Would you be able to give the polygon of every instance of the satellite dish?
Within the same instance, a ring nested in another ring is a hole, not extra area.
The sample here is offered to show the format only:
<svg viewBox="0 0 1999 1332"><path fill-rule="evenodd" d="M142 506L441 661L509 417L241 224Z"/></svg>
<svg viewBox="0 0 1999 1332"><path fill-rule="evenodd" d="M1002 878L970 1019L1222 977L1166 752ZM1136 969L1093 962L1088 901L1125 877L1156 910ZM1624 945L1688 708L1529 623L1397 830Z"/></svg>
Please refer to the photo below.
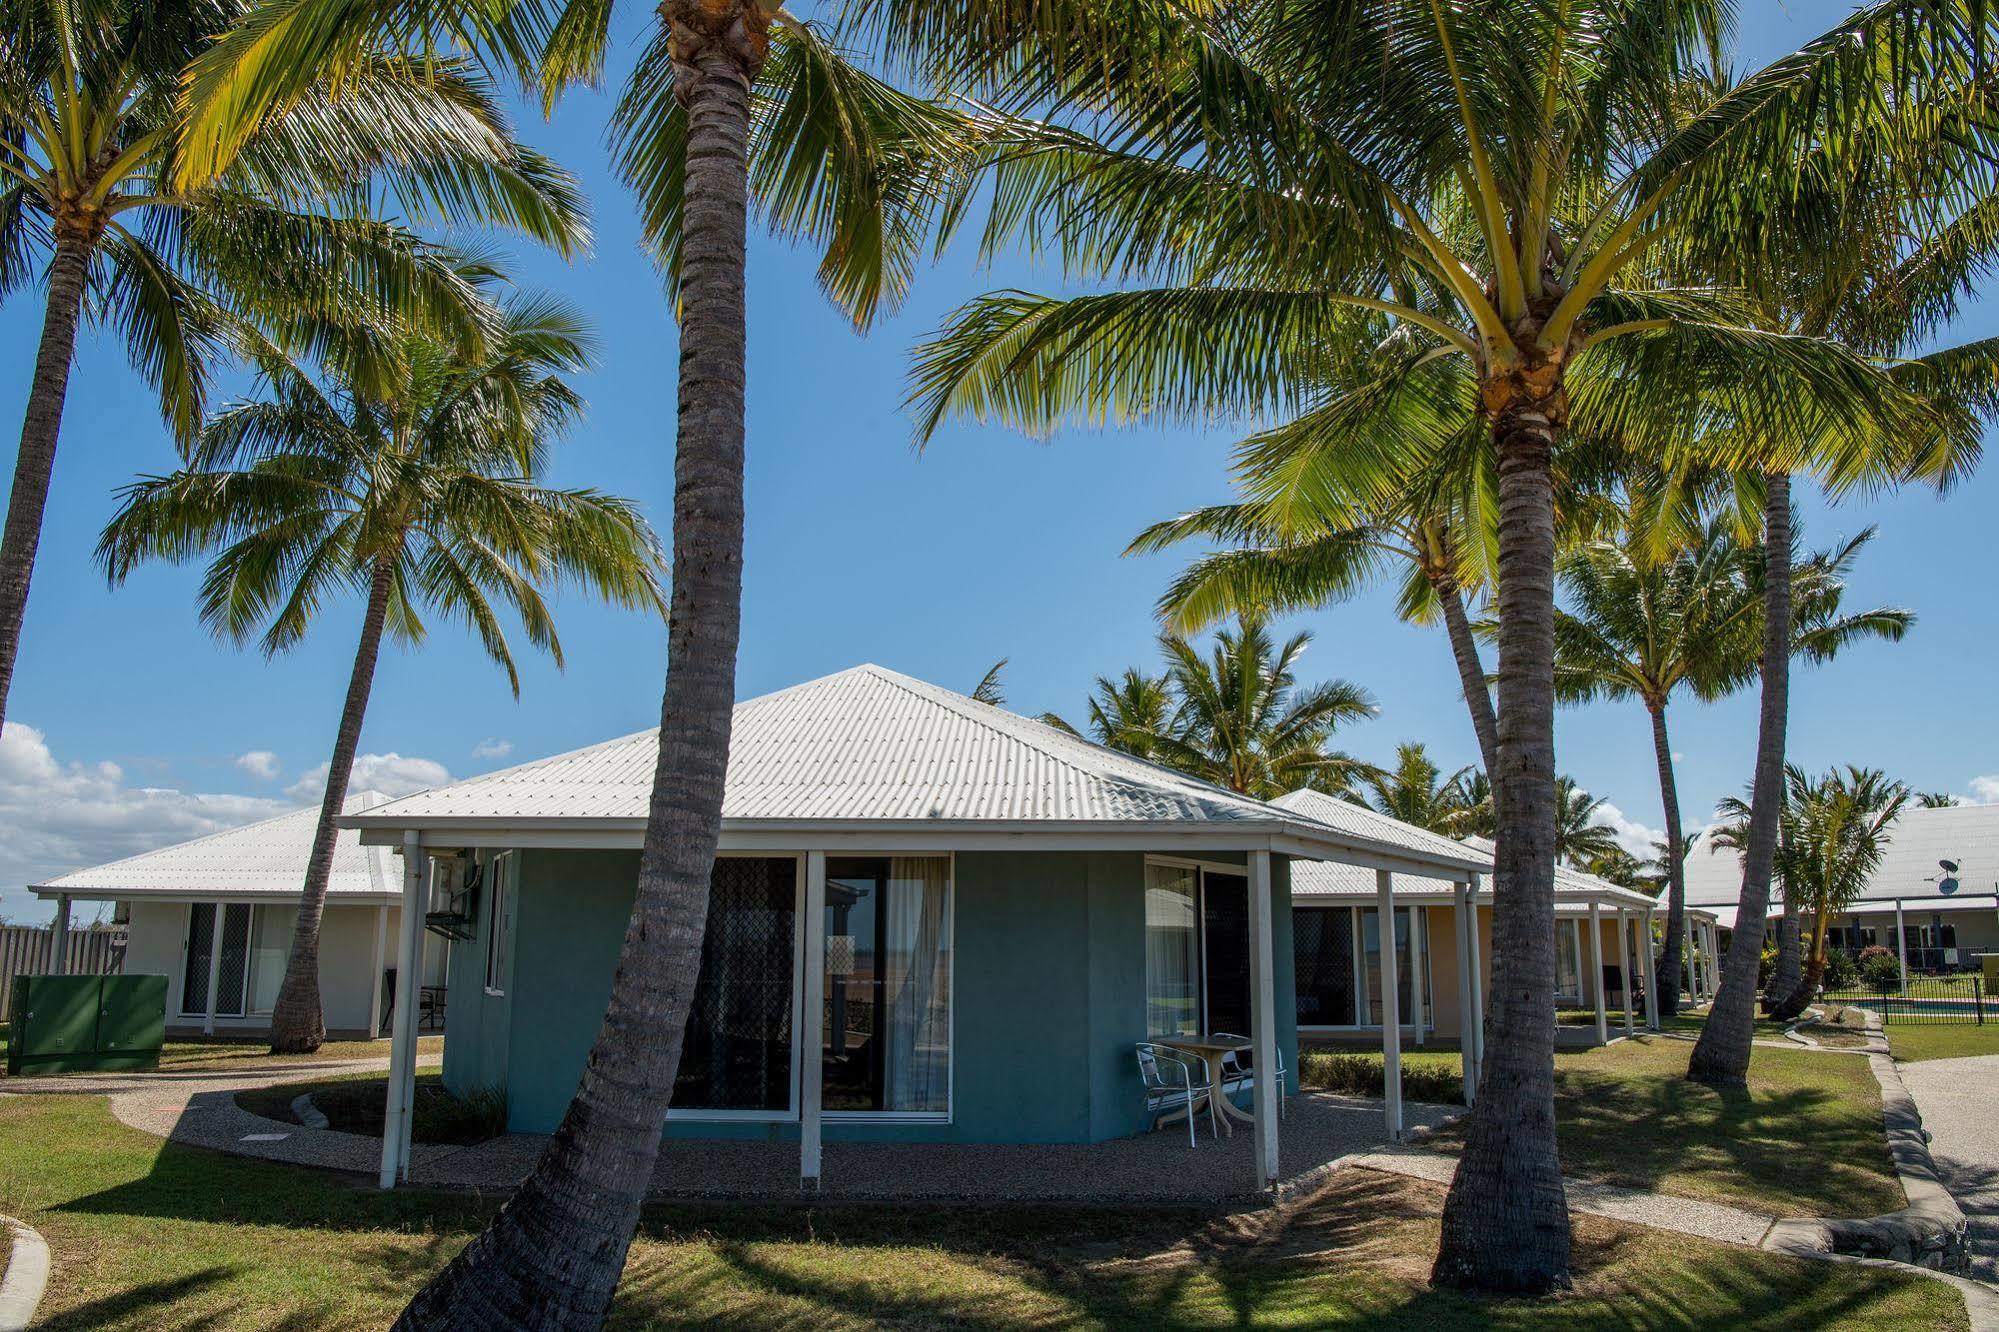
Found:
<svg viewBox="0 0 1999 1332"><path fill-rule="evenodd" d="M1949 875L1956 875L1959 870L1959 865L1956 861L1948 859L1940 859L1938 863L1943 870Z"/></svg>
<svg viewBox="0 0 1999 1332"><path fill-rule="evenodd" d="M1960 885L1956 877L1944 877L1938 881L1939 894L1948 895L1955 893Z"/></svg>

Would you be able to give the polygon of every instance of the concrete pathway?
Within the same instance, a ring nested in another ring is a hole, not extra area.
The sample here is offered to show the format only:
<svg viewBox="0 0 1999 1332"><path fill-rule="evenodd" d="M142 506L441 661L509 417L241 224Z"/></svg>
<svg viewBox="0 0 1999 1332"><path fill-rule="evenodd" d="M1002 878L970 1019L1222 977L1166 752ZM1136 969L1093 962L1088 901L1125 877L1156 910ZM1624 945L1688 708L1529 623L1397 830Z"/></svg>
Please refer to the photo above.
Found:
<svg viewBox="0 0 1999 1332"><path fill-rule="evenodd" d="M1570 1178L1564 1182L1571 1210L1680 1233L1751 1247L1759 1246L1777 1218L1716 1203L1682 1198ZM1447 1185L1453 1179L1458 1163L1457 1156L1413 1145L1348 1158L1342 1163Z"/></svg>
<svg viewBox="0 0 1999 1332"><path fill-rule="evenodd" d="M1967 1218L1974 1279L1999 1285L1999 1054L1901 1063L1897 1067L1931 1137L1931 1154L1941 1181L1957 1201Z"/></svg>

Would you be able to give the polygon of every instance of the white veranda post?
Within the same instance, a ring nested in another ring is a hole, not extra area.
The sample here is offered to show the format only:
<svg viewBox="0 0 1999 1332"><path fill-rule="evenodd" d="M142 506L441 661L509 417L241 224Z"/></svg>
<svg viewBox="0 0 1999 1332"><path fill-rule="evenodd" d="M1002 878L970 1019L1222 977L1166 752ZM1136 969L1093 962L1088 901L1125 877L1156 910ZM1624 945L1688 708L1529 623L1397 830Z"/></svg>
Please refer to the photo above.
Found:
<svg viewBox="0 0 1999 1332"><path fill-rule="evenodd" d="M1412 1012L1413 1044L1420 1049L1425 1045L1424 997L1426 990L1428 934L1425 906L1412 904L1408 909L1409 917L1409 942L1411 965Z"/></svg>
<svg viewBox="0 0 1999 1332"><path fill-rule="evenodd" d="M1597 1042L1601 1045L1608 1043L1608 1022L1603 959L1601 905L1593 900L1589 905L1590 962L1594 979L1593 985Z"/></svg>
<svg viewBox="0 0 1999 1332"><path fill-rule="evenodd" d="M1908 984L1908 959L1907 936L1904 914L1904 902L1898 897L1895 901L1895 912L1897 947L1901 991L1906 994Z"/></svg>
<svg viewBox="0 0 1999 1332"><path fill-rule="evenodd" d="M1475 1099L1476 1070L1474 1061L1471 1018L1473 1007L1470 956L1471 943L1470 930L1476 915L1469 904L1469 887L1462 883L1453 884L1453 924L1457 950L1458 1010L1461 1075L1464 1102L1468 1107Z"/></svg>
<svg viewBox="0 0 1999 1332"><path fill-rule="evenodd" d="M1481 876L1471 875L1467 888L1470 907L1468 928L1472 1003L1472 1024L1470 1033L1473 1049L1474 1076L1482 1079L1484 1047L1484 1023L1486 996L1482 973L1482 953L1480 939L1478 896L1481 885Z"/></svg>
<svg viewBox="0 0 1999 1332"><path fill-rule="evenodd" d="M1627 1038L1635 1035L1635 990L1637 969L1634 962L1629 912L1619 908L1617 916L1619 967L1623 1004L1623 1019L1624 1033Z"/></svg>
<svg viewBox="0 0 1999 1332"><path fill-rule="evenodd" d="M384 1189L407 1177L416 1056L417 988L426 911L427 862L417 831L403 833L403 890L400 908L397 989L393 1010L389 1084L387 1088L379 1184Z"/></svg>
<svg viewBox="0 0 1999 1332"><path fill-rule="evenodd" d="M1392 889L1393 877L1390 871L1379 868L1376 872L1377 888L1377 948L1379 959L1379 1017L1382 1030L1386 1126L1391 1140L1399 1142L1403 1136L1403 1120L1400 1051L1399 983L1395 939Z"/></svg>
<svg viewBox="0 0 1999 1332"><path fill-rule="evenodd" d="M1654 913L1648 910L1643 913L1641 931L1641 951L1645 968L1646 982L1646 1024L1648 1031L1657 1031L1660 1027L1660 979L1658 975L1657 957L1653 944Z"/></svg>
<svg viewBox="0 0 1999 1332"><path fill-rule="evenodd" d="M1273 927L1273 886L1271 852L1251 851L1248 858L1251 937L1250 951L1252 1000L1253 1092L1254 1149L1260 1188L1275 1188L1280 1171L1278 1105L1273 1071L1278 1065Z"/></svg>
<svg viewBox="0 0 1999 1332"><path fill-rule="evenodd" d="M802 1052L800 1095L800 1189L818 1191L821 1181L823 1041L820 1030L820 1016L824 1000L826 855L823 851L809 851L806 860L805 911L805 949L802 985L803 1002L800 1012L806 1019L797 1024Z"/></svg>
<svg viewBox="0 0 1999 1332"><path fill-rule="evenodd" d="M51 954L48 969L48 975L67 975L71 908L71 896L65 893L58 895L55 915L52 923Z"/></svg>

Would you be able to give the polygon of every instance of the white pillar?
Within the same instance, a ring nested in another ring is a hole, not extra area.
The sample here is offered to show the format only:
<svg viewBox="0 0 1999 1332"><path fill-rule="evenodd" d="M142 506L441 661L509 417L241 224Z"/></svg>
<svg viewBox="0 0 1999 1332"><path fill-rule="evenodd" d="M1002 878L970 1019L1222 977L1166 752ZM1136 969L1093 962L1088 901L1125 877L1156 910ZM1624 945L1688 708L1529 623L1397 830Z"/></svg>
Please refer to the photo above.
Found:
<svg viewBox="0 0 1999 1332"><path fill-rule="evenodd" d="M58 894L55 914L52 922L51 943L51 955L48 970L50 975L66 975L68 970L67 963L71 908L71 898L68 893Z"/></svg>
<svg viewBox="0 0 1999 1332"><path fill-rule="evenodd" d="M215 1031L217 998L222 940L226 907L224 903L217 902L212 905L212 915L208 981L203 1030L205 1035L213 1035Z"/></svg>
<svg viewBox="0 0 1999 1332"><path fill-rule="evenodd" d="M1898 960L1900 972L1901 990L1906 995L1908 985L1907 938L1904 916L1904 902L1898 897L1895 901L1895 912Z"/></svg>
<svg viewBox="0 0 1999 1332"><path fill-rule="evenodd" d="M403 882L398 959L397 994L393 1008L392 1037L379 1184L383 1188L392 1188L399 1179L406 1178L409 1152L410 1108L414 1087L416 1044L416 1013L415 986L421 954L421 940L427 904L424 897L425 861L418 832L411 830L403 834Z"/></svg>
<svg viewBox="0 0 1999 1332"><path fill-rule="evenodd" d="M1412 979L1412 1021L1415 1047L1422 1048L1425 1044L1425 1032L1423 999L1426 975L1429 969L1427 955L1428 937L1425 907L1418 905L1409 906Z"/></svg>
<svg viewBox="0 0 1999 1332"><path fill-rule="evenodd" d="M1278 1105L1273 1073L1278 1063L1273 928L1273 881L1269 851L1252 851L1249 855L1250 943L1252 1022L1254 1144L1259 1186L1268 1189L1278 1184L1280 1170Z"/></svg>
<svg viewBox="0 0 1999 1332"><path fill-rule="evenodd" d="M1469 948L1473 1019L1471 1034L1475 1077L1482 1079L1484 1047L1484 1019L1486 1003L1486 994L1482 971L1478 900L1481 878L1475 874L1468 879L1468 897L1470 904Z"/></svg>
<svg viewBox="0 0 1999 1332"><path fill-rule="evenodd" d="M1377 869L1376 873L1379 980L1378 1015L1382 1030L1386 1124L1391 1141L1401 1142L1403 1133L1400 1045L1399 982L1394 943L1393 877L1390 871Z"/></svg>
<svg viewBox="0 0 1999 1332"><path fill-rule="evenodd" d="M1599 903L1592 901L1589 906L1590 957L1592 968L1597 1040L1600 1045L1608 1045L1608 1024L1603 962L1601 908Z"/></svg>
<svg viewBox="0 0 1999 1332"><path fill-rule="evenodd" d="M1637 972L1633 954L1630 925L1630 913L1621 908L1617 912L1619 966L1624 1010L1623 1017L1624 1032L1627 1039L1635 1034L1635 1003L1634 994Z"/></svg>
<svg viewBox="0 0 1999 1332"><path fill-rule="evenodd" d="M826 855L823 851L809 851L806 858L805 903L805 942L801 1009L794 1028L802 1044L800 1099L800 1189L818 1191L821 1182L823 1062Z"/></svg>
<svg viewBox="0 0 1999 1332"><path fill-rule="evenodd" d="M368 1039L376 1039L380 1036L384 962L387 949L389 907L385 904L378 906L375 935L371 959Z"/></svg>
<svg viewBox="0 0 1999 1332"><path fill-rule="evenodd" d="M1657 960L1653 945L1653 930L1654 912L1649 909L1643 914L1642 939L1642 951L1645 965L1647 1002L1646 1009L1646 1030L1655 1032L1660 1029L1660 979L1658 975Z"/></svg>
<svg viewBox="0 0 1999 1332"><path fill-rule="evenodd" d="M1471 1012L1471 926L1478 918L1467 901L1472 891L1460 882L1451 885L1451 923L1458 947L1458 1078L1465 1086L1465 1104L1470 1105L1477 1097L1478 1069L1472 1058Z"/></svg>

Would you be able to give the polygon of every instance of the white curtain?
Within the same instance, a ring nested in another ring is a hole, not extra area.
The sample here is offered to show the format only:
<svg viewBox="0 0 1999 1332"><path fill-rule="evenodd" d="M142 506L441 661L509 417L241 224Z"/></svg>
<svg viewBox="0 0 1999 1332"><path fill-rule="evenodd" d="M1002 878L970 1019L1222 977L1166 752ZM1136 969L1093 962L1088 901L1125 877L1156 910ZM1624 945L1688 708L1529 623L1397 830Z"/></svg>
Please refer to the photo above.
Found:
<svg viewBox="0 0 1999 1332"><path fill-rule="evenodd" d="M1199 1023L1198 945L1195 876L1193 869L1167 865L1146 866L1145 930L1147 982L1147 1035L1154 1038L1196 1034Z"/></svg>
<svg viewBox="0 0 1999 1332"><path fill-rule="evenodd" d="M948 860L932 857L893 857L883 910L888 1045L884 1110L907 1112L946 1112L949 1107L949 943L945 920L948 886Z"/></svg>

